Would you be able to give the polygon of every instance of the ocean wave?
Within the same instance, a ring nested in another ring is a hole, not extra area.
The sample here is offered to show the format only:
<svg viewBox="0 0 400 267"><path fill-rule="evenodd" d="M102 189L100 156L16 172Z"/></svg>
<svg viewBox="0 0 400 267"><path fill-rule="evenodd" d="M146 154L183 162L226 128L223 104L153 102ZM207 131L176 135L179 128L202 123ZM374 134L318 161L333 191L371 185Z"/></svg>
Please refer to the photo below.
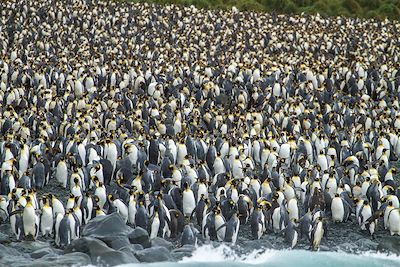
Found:
<svg viewBox="0 0 400 267"><path fill-rule="evenodd" d="M400 267L400 257L396 255L376 252L363 252L359 254L353 254L342 252L315 252L304 250L286 250L260 249L244 254L240 254L227 245L222 244L218 246L206 245L198 247L191 256L185 257L179 262L170 262L145 264L145 266L176 267L223 267L227 266L234 267L252 267L256 266L275 267L312 267L316 266L331 267L343 266L360 267ZM142 262L141 264L128 264L122 265L119 267L135 267L144 266Z"/></svg>

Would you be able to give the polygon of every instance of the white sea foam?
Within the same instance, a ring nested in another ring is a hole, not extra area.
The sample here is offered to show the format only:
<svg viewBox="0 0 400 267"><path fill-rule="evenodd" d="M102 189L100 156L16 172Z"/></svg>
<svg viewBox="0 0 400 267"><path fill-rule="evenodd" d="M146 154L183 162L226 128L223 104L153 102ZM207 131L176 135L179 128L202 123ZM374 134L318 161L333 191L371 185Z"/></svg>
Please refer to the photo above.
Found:
<svg viewBox="0 0 400 267"><path fill-rule="evenodd" d="M353 254L342 252L315 252L304 250L288 250L258 249L246 254L238 254L234 249L224 244L215 247L212 245L204 245L197 248L190 257L185 257L177 263L168 262L147 264L127 264L119 266L121 267L139 267L143 266L166 267L227 267L225 266L244 267L258 266L267 267L290 267L294 266L301 267L311 267L315 266L334 267L341 266L364 267L400 267L400 256L389 254L374 252L363 252L359 254Z"/></svg>
<svg viewBox="0 0 400 267"><path fill-rule="evenodd" d="M226 245L222 244L216 247L209 245L205 245L200 247L195 250L191 256L185 257L180 261L181 263L196 262L237 262L251 264L260 264L265 262L273 258L280 251L274 250L255 250L248 254L243 255L239 255L231 248Z"/></svg>

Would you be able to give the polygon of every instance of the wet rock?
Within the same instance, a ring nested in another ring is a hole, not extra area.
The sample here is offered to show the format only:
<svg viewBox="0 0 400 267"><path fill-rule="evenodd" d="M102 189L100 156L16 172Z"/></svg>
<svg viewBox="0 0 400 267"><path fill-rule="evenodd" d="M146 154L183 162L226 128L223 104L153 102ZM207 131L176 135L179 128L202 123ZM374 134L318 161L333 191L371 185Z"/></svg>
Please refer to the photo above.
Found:
<svg viewBox="0 0 400 267"><path fill-rule="evenodd" d="M164 247L170 250L173 248L173 244L170 242L160 237L156 237L152 239L151 240L151 247Z"/></svg>
<svg viewBox="0 0 400 267"><path fill-rule="evenodd" d="M104 242L98 239L91 237L82 237L71 242L71 244L65 248L64 252L66 253L77 252L81 252L89 255L90 256L95 255L93 256L111 251L113 250L107 246Z"/></svg>
<svg viewBox="0 0 400 267"><path fill-rule="evenodd" d="M135 252L139 250L141 250L144 248L141 245L137 244L130 244L126 246L119 249L119 251L124 252L126 254L130 255L136 259ZM135 261L139 262L138 260Z"/></svg>
<svg viewBox="0 0 400 267"><path fill-rule="evenodd" d="M152 248L148 248L141 250L137 251L135 254L136 258L141 262L145 262L149 263L153 262L172 261L173 259L169 251L164 247L150 247Z"/></svg>
<svg viewBox="0 0 400 267"><path fill-rule="evenodd" d="M108 236L110 237L106 237L98 238L107 244L107 246L116 250L118 250L121 248L130 244L129 239L125 236Z"/></svg>
<svg viewBox="0 0 400 267"><path fill-rule="evenodd" d="M89 223L83 228L82 232L82 236L89 236L99 238L113 236L127 236L133 229L127 226L121 216L117 213L112 213L112 214L95 218L89 221Z"/></svg>
<svg viewBox="0 0 400 267"><path fill-rule="evenodd" d="M145 248L149 248L151 245L149 238L148 232L142 228L141 227L137 227L130 233L129 233L128 237L131 244L139 244L143 246Z"/></svg>
<svg viewBox="0 0 400 267"><path fill-rule="evenodd" d="M101 266L113 266L130 263L138 262L136 258L132 255L126 253L122 251L118 251L112 250L113 251L106 252L99 255L95 258L92 257L92 263Z"/></svg>
<svg viewBox="0 0 400 267"><path fill-rule="evenodd" d="M42 258L43 257L47 255L57 255L52 248L48 247L40 249L39 249L35 251L30 254L31 258L36 259Z"/></svg>
<svg viewBox="0 0 400 267"><path fill-rule="evenodd" d="M378 246L378 243L376 241L366 238L362 238L358 240L357 239L356 243L358 247L358 249L359 251L359 248L363 248L363 250L370 250L374 251L377 250Z"/></svg>
<svg viewBox="0 0 400 267"><path fill-rule="evenodd" d="M8 243L9 239L10 239L8 234L1 232L0 233L0 243Z"/></svg>
<svg viewBox="0 0 400 267"><path fill-rule="evenodd" d="M239 244L241 248L247 251L250 251L262 249L270 249L274 248L274 245L270 242L267 240L261 240L263 241L257 240L248 240L243 242L242 242Z"/></svg>
<svg viewBox="0 0 400 267"><path fill-rule="evenodd" d="M24 253L28 253L28 254L41 249L45 248L49 248L51 244L49 242L39 241L41 240L37 240L35 241L31 241L13 242L8 245L18 250L19 252Z"/></svg>
<svg viewBox="0 0 400 267"><path fill-rule="evenodd" d="M319 251L332 251L332 248L331 250L328 246L322 245L321 246L320 244Z"/></svg>
<svg viewBox="0 0 400 267"><path fill-rule="evenodd" d="M171 252L171 256L175 259L174 260L178 261L185 257L190 257L195 249L195 246L191 245L185 245L180 248L173 249Z"/></svg>
<svg viewBox="0 0 400 267"><path fill-rule="evenodd" d="M395 254L400 255L400 236L388 236L381 240L380 241L377 248L380 251L386 252L390 252Z"/></svg>
<svg viewBox="0 0 400 267"><path fill-rule="evenodd" d="M84 237L73 241L65 250L66 253L75 252L81 252L86 254L90 257L92 264L101 265L113 266L137 261L135 257L131 254L126 253L122 251L118 251L108 247L106 243L98 239L90 237Z"/></svg>
<svg viewBox="0 0 400 267"><path fill-rule="evenodd" d="M4 266L23 267L27 266L25 267L31 266L32 260L31 258L28 258L24 256L8 256L6 257L0 258L0 266Z"/></svg>
<svg viewBox="0 0 400 267"><path fill-rule="evenodd" d="M91 260L89 256L81 252L73 252L75 253L71 253L64 255L56 255L51 256L49 255L34 261L30 261L26 266L39 267L45 267L50 266L48 267L57 266L68 266L77 265L81 266L88 265L92 263Z"/></svg>
<svg viewBox="0 0 400 267"><path fill-rule="evenodd" d="M139 244L130 244L128 245L123 247L118 250L122 250L129 251L127 250L134 252L145 249L143 248L144 247Z"/></svg>
<svg viewBox="0 0 400 267"><path fill-rule="evenodd" d="M9 246L7 246L0 244L0 259L8 257L21 256L22 254L21 252L14 248Z"/></svg>

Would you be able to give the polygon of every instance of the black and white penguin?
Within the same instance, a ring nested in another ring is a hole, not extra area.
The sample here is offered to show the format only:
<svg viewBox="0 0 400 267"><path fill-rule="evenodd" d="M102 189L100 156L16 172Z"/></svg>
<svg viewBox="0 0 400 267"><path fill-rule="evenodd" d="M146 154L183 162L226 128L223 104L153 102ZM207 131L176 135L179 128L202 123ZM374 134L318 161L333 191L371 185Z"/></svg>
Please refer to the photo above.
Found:
<svg viewBox="0 0 400 267"><path fill-rule="evenodd" d="M43 201L43 205L41 210L40 221L40 229L42 236L52 236L53 232L54 221L53 218L53 210L51 206L50 205L49 200L45 197L41 200Z"/></svg>
<svg viewBox="0 0 400 267"><path fill-rule="evenodd" d="M295 227L295 223L298 221L295 219L291 220L290 219L287 225L283 231L284 231L284 234L286 243L288 243L292 249L296 246L298 239L298 234Z"/></svg>
<svg viewBox="0 0 400 267"><path fill-rule="evenodd" d="M27 196L29 197L26 197L26 202L27 202L23 210L23 214L22 218L23 224L24 235L27 239L29 237L35 240L36 240L39 232L39 218L37 217L35 209L33 205L31 197Z"/></svg>
<svg viewBox="0 0 400 267"><path fill-rule="evenodd" d="M319 250L322 238L324 237L325 231L325 226L321 217L317 217L314 223L313 224L311 232L311 239L310 237L311 244L311 248L314 250Z"/></svg>
<svg viewBox="0 0 400 267"><path fill-rule="evenodd" d="M254 211L252 214L251 219L251 230L253 239L260 239L265 231L266 230L265 221L265 216L260 206L258 206Z"/></svg>

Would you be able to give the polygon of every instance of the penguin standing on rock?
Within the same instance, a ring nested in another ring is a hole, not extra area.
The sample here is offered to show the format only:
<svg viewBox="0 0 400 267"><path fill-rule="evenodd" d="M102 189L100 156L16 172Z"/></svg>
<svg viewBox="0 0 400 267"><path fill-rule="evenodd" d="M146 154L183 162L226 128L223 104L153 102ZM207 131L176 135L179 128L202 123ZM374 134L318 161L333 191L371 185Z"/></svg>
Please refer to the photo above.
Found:
<svg viewBox="0 0 400 267"><path fill-rule="evenodd" d="M196 208L196 204L195 197L193 192L189 187L188 183L184 183L184 189L182 193L183 215L184 213L185 217L190 217L192 213L195 209Z"/></svg>
<svg viewBox="0 0 400 267"><path fill-rule="evenodd" d="M39 231L39 220L36 214L35 210L33 206L31 197L27 196L29 197L26 197L26 202L27 202L23 210L23 214L22 219L23 223L23 227L25 238L31 238L36 241Z"/></svg>
<svg viewBox="0 0 400 267"><path fill-rule="evenodd" d="M48 199L46 197L42 199L43 203L42 210L40 217L40 229L43 237L44 236L51 236L53 232L53 210L49 203Z"/></svg>
<svg viewBox="0 0 400 267"><path fill-rule="evenodd" d="M323 238L326 233L326 227L324 223L323 224L323 220L321 217L317 217L315 221L312 228L311 233L311 249L314 250L319 250L322 238Z"/></svg>

